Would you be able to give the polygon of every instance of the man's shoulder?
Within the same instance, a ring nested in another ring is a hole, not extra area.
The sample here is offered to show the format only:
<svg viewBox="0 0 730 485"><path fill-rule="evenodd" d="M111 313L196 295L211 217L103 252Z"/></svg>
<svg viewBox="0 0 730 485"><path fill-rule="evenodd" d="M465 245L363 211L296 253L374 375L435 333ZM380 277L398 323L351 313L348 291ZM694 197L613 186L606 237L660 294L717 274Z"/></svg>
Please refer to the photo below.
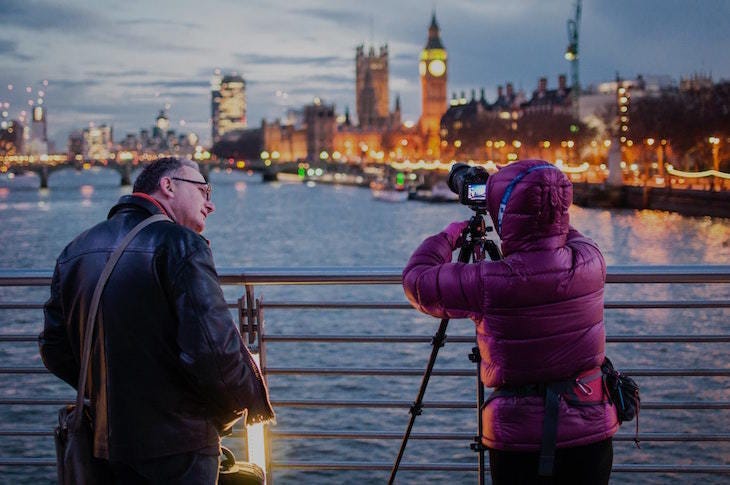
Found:
<svg viewBox="0 0 730 485"><path fill-rule="evenodd" d="M61 252L57 260L60 263L84 253L93 252L103 252L113 250L114 239L109 227L109 221L102 221L80 233L67 244Z"/></svg>
<svg viewBox="0 0 730 485"><path fill-rule="evenodd" d="M127 233L137 224L145 219L144 215L128 213L124 215L120 214L99 223L87 229L74 238L62 251L57 260L61 263L85 254L94 253L108 253L113 251ZM166 251L184 259L193 253L206 250L208 246L207 241L199 234L171 221L159 221L144 229L129 245L129 250L140 251L146 249L150 252Z"/></svg>

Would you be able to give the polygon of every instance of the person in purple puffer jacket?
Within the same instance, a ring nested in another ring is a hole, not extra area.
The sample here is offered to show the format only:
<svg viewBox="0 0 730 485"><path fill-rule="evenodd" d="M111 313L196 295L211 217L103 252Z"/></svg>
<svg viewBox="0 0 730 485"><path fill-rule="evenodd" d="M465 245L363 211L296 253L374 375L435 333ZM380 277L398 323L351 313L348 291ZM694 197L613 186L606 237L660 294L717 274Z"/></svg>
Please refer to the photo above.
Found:
<svg viewBox="0 0 730 485"><path fill-rule="evenodd" d="M613 459L612 437L619 427L616 412L602 386L600 366L605 356L605 336L603 304L606 264L596 243L570 226L568 210L572 202L572 184L560 170L543 160L524 160L504 167L487 180L487 209L501 239L502 260L465 263L452 262L452 252L462 245L462 233L469 221L451 223L445 230L424 240L412 255L403 272L403 284L406 296L419 311L441 318L471 318L476 324L477 341L481 356L480 376L485 386L496 389L483 408L482 442L488 449L493 483L608 483Z"/></svg>

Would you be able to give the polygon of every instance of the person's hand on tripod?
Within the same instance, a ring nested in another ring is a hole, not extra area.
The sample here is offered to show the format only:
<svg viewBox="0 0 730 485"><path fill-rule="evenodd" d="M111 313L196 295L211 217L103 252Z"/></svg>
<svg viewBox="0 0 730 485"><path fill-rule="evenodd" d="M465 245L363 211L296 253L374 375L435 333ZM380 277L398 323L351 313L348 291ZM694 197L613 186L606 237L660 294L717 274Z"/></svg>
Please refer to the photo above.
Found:
<svg viewBox="0 0 730 485"><path fill-rule="evenodd" d="M470 220L465 221L453 222L446 227L442 232L446 237L453 250L459 248L463 245L464 241L464 230L468 227Z"/></svg>

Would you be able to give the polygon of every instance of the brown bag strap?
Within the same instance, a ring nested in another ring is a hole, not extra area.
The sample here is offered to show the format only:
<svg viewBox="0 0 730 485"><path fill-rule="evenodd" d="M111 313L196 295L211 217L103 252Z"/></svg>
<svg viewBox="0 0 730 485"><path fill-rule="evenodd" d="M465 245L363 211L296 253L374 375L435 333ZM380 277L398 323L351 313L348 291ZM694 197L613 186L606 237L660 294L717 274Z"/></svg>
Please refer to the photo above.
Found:
<svg viewBox="0 0 730 485"><path fill-rule="evenodd" d="M93 334L101 296L105 286L113 270L125 249L138 233L147 226L155 222L162 221L171 221L171 219L165 215L161 214L156 214L144 220L135 226L125 237L111 255L104 268L100 276L94 291L85 327L85 331L84 344L80 368L76 407L78 411L75 415L74 424L73 428L78 429L81 422L82 408L86 385L90 359L91 348L93 340Z"/></svg>

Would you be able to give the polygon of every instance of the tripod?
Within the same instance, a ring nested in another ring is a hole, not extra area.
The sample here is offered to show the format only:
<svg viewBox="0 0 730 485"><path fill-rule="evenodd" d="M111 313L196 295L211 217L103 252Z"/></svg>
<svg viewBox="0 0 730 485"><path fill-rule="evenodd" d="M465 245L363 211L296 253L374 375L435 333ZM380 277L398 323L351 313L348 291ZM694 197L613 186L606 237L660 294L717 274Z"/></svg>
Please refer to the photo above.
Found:
<svg viewBox="0 0 730 485"><path fill-rule="evenodd" d="M493 240L487 238L487 233L493 230L492 226L487 227L484 216L487 211L480 207L471 207L475 212L461 236L465 240L458 255L458 262L467 263L471 260L475 262L482 261L488 255L491 261L501 260L501 254L499 248ZM449 319L444 317L441 321L438 329L431 341L432 348L428 363L416 398L409 411L410 417L397 457L393 466L389 480L389 485L393 484L399 466L413 427L416 417L422 413L424 395L440 348L444 346L446 338L446 329L448 325ZM481 409L484 401L484 386L480 378L479 371L480 354L475 346L468 358L477 364L477 415L478 433L470 447L474 451L479 453L478 459L479 471L479 485L484 485L485 465L485 448L481 441L482 417Z"/></svg>

